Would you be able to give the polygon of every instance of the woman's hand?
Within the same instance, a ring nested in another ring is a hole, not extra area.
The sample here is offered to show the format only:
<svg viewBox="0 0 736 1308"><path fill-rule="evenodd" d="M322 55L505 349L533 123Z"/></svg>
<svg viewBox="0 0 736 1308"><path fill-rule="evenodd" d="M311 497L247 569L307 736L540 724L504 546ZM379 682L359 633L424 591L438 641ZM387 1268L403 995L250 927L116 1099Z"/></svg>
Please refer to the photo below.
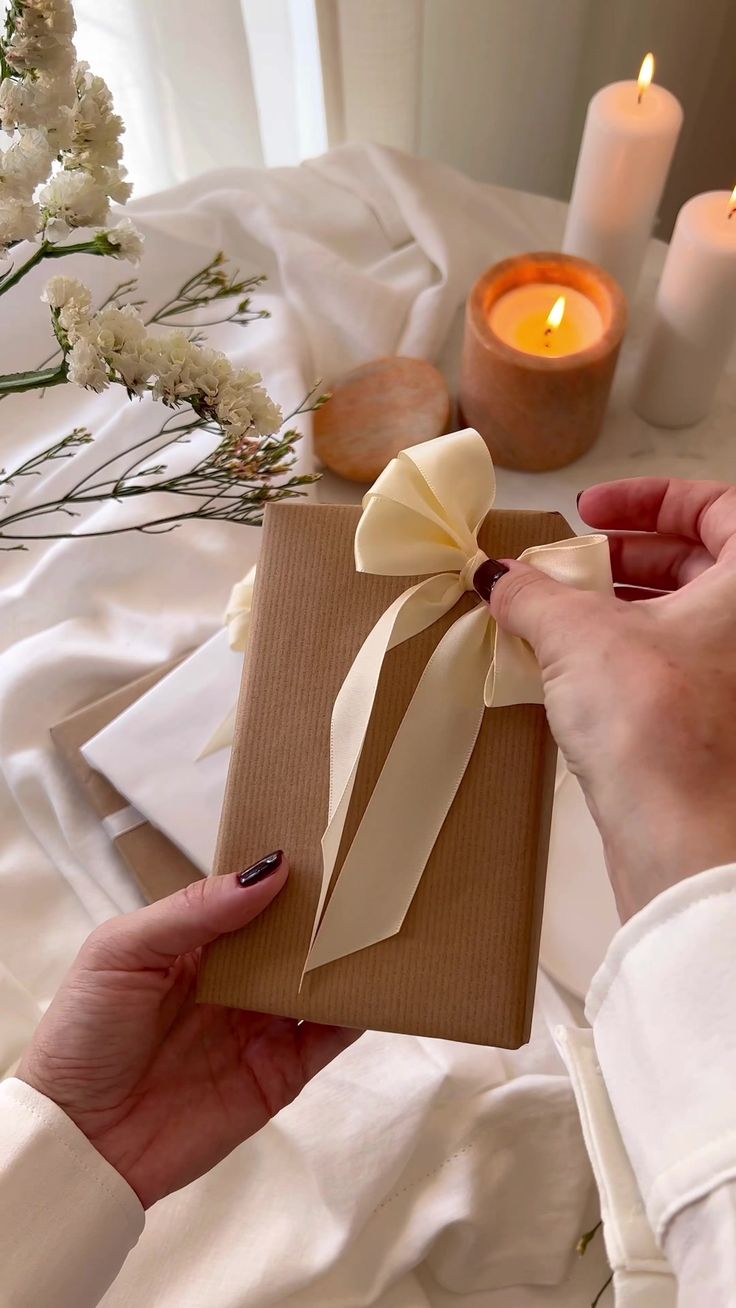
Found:
<svg viewBox="0 0 736 1308"><path fill-rule="evenodd" d="M736 860L736 488L727 485L647 478L591 487L580 496L579 511L589 526L609 532L614 580L620 588L617 599L578 591L552 581L530 566L510 561L506 571L485 563L475 583L502 627L530 642L542 670L550 726L571 770L579 777L589 806L602 835L609 872L622 918L628 917L667 886L707 868Z"/></svg>
<svg viewBox="0 0 736 1308"><path fill-rule="evenodd" d="M241 928L262 912L285 884L288 866L279 853L266 859L248 874L204 879L151 906L109 921L91 934L42 1021L16 1075L59 1105L131 1186L145 1207L203 1174L289 1103L315 1074L356 1038L356 1032L215 1006L194 1005L194 991L202 947L220 935Z"/></svg>

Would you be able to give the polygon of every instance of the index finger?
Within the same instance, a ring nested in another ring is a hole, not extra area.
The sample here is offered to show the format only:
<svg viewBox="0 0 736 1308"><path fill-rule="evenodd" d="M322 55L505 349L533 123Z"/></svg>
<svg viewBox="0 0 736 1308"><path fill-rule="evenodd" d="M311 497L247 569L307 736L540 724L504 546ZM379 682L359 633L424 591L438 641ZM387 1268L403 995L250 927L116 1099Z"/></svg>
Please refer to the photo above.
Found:
<svg viewBox="0 0 736 1308"><path fill-rule="evenodd" d="M694 481L652 477L621 480L594 486L584 491L580 498L579 509L584 521L592 527L607 530L628 530L657 533L703 542L715 560L728 547L736 552L736 486L712 481Z"/></svg>

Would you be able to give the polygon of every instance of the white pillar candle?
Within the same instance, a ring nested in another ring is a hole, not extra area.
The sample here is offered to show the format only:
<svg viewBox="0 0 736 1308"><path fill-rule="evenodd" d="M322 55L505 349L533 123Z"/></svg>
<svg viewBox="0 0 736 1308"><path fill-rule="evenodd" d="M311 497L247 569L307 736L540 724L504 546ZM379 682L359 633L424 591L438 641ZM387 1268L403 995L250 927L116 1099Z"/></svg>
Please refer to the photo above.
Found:
<svg viewBox="0 0 736 1308"><path fill-rule="evenodd" d="M636 383L634 405L639 414L654 425L669 427L690 426L705 416L711 407L716 388L736 336L736 188L731 196L726 190L696 195L684 205L678 216L656 299L653 322Z"/></svg>
<svg viewBox="0 0 736 1308"><path fill-rule="evenodd" d="M625 81L605 86L593 97L588 108L562 250L593 261L614 276L629 297L633 296L684 116L678 99L663 87L650 84L654 59L646 56L638 81Z"/></svg>

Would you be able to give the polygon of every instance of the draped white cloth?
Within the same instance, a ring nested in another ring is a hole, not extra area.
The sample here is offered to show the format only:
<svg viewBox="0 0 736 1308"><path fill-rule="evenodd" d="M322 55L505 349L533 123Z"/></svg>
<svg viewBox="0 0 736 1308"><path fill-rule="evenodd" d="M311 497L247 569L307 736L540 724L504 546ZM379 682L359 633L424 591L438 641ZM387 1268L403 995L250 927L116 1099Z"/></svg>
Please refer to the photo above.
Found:
<svg viewBox="0 0 736 1308"><path fill-rule="evenodd" d="M567 1021L567 1004L544 982L533 1043L518 1056L402 1037L368 1036L317 1081L292 1108L205 1179L155 1208L139 1245L105 1300L106 1308L290 1307L473 1308L586 1308L606 1274L594 1248L579 1265L571 1255L577 1236L593 1219L591 1184L569 1084L547 1032L547 1021ZM255 560L259 533L221 524L193 524L165 537L130 535L48 545L0 557L4 583L0 617L0 1067L10 1067L88 929L137 899L106 837L49 745L48 727L76 709L201 641L218 627L231 586ZM296 170L221 172L141 205L134 216L149 236L142 274L147 295L159 303L218 246L270 280L263 298L274 318L241 331L231 326L212 335L239 360L261 367L272 394L289 406L319 374L328 380L377 354L399 352L435 358L454 375L459 307L472 280L496 257L557 244L564 223L561 205L473 184L447 169L373 148L350 148ZM622 407L629 366L625 358L617 399L603 440L581 464L539 479L500 472L498 505L558 507L573 523L575 489L603 476L653 471L726 477L730 465L731 379L712 422L693 434L655 433ZM148 405L129 405L118 393L97 397L69 388L4 401L0 408L3 463L84 421L110 454L154 419ZM0 301L0 326L6 371L42 359L50 350L46 312L37 300L45 275L37 270L18 291ZM123 276L121 268L77 259L75 270L101 292ZM93 518L96 530L120 523L122 510L106 507ZM63 486L70 470L61 464L47 484ZM573 1281L553 1287L574 1263ZM345 497L332 483L320 493Z"/></svg>

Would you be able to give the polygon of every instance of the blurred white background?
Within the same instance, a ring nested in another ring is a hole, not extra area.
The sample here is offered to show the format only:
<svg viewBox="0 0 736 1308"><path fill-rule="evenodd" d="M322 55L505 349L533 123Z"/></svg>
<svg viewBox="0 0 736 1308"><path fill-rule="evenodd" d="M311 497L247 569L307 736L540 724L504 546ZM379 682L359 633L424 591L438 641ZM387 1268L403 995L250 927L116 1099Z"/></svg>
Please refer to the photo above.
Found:
<svg viewBox="0 0 736 1308"><path fill-rule="evenodd" d="M656 77L682 100L686 121L663 203L659 235L668 236L679 206L695 191L733 186L736 176L736 115L733 111L733 72L736 59L736 6L732 0L299 0L105 0L76 0L79 51L108 81L127 126L126 161L139 196L216 166L293 164L348 140L374 140L450 163L479 179L566 199L569 195L587 101L606 82L636 76L644 52L655 51Z"/></svg>

